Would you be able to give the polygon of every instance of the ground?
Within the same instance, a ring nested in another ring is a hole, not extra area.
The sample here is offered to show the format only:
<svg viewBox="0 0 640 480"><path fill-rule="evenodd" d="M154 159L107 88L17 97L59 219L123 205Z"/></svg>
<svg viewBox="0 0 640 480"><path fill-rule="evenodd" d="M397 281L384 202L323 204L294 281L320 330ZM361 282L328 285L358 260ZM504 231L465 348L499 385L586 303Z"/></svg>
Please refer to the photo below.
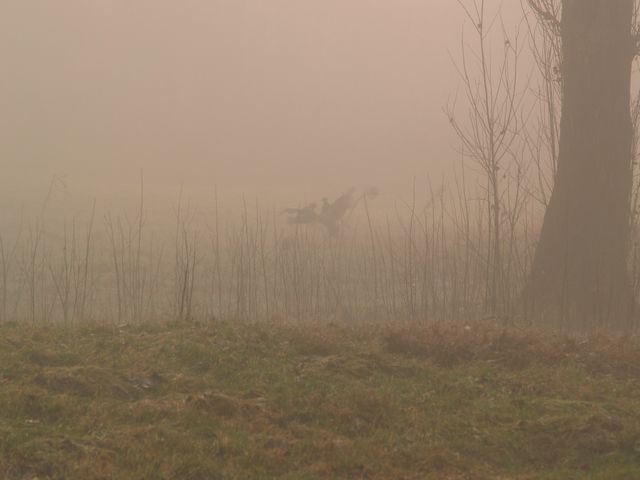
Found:
<svg viewBox="0 0 640 480"><path fill-rule="evenodd" d="M3 479L194 479L618 479L640 478L640 342L627 338L576 338L504 330L489 326L444 326L238 325L216 322L205 325L181 325L38 327L10 325L0 326L0 471Z"/></svg>

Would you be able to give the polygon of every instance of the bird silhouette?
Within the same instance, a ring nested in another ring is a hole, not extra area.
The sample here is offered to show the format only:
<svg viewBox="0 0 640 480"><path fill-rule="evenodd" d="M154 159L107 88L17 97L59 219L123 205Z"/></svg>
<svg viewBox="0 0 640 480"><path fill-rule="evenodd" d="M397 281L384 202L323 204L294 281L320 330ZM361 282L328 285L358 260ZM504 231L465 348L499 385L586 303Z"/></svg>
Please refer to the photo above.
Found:
<svg viewBox="0 0 640 480"><path fill-rule="evenodd" d="M291 224L301 225L322 224L332 236L338 234L340 223L348 212L354 209L359 201L364 197L373 198L379 195L379 190L375 187L368 187L357 199L355 196L356 188L351 188L344 193L332 202L328 201L327 197L322 198L322 204L319 213L316 209L317 203L313 202L302 208L287 208L281 211L285 214L289 215L287 221Z"/></svg>
<svg viewBox="0 0 640 480"><path fill-rule="evenodd" d="M289 218L287 219L288 223L293 224L309 224L317 222L319 219L318 213L316 211L317 204L313 202L302 208L288 208L284 209L282 213L288 214Z"/></svg>
<svg viewBox="0 0 640 480"><path fill-rule="evenodd" d="M355 188L351 188L333 202L329 202L326 197L322 199L323 203L319 217L319 221L325 226L331 235L335 235L338 231L339 223L354 204L354 196Z"/></svg>

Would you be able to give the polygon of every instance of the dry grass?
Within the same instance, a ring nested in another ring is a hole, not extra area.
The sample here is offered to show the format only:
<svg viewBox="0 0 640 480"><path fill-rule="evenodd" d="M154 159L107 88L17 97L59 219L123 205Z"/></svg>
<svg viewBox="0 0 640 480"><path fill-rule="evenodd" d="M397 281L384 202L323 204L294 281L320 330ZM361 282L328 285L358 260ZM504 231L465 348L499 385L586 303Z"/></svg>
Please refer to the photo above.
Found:
<svg viewBox="0 0 640 480"><path fill-rule="evenodd" d="M533 332L526 330L501 328L489 325L467 326L436 325L426 328L392 329L383 338L386 349L390 352L402 355L428 359L438 365L451 366L461 363L484 362L496 363L509 368L525 368L533 364L540 364L552 366L569 362L577 363L591 373L607 374L640 377L640 345L635 338L628 335L579 335Z"/></svg>
<svg viewBox="0 0 640 480"><path fill-rule="evenodd" d="M640 344L633 339L575 338L503 330L493 327L380 327L251 325L245 326L217 323L197 326L154 325L134 327L38 328L3 326L0 332L0 470L6 479L410 479L577 478L624 479L640 477Z"/></svg>

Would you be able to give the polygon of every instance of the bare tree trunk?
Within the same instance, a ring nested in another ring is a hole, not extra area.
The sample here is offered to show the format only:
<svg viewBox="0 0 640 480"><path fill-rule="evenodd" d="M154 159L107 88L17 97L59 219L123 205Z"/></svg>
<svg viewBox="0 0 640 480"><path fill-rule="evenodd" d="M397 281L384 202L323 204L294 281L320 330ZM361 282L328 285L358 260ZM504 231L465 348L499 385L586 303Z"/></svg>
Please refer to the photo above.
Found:
<svg viewBox="0 0 640 480"><path fill-rule="evenodd" d="M632 125L630 113L630 84L634 47L632 35L633 0L563 0L561 27L562 51L563 98L557 179L546 213L526 293L527 313L533 319L577 328L593 326L629 326L634 314L634 303L631 285L627 272L627 259L632 178Z"/></svg>

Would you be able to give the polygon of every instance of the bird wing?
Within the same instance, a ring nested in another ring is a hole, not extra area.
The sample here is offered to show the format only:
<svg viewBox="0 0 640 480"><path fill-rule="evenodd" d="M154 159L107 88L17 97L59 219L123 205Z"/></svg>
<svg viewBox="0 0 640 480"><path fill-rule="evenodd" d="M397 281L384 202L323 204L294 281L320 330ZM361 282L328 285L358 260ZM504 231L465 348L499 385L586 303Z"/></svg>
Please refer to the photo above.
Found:
<svg viewBox="0 0 640 480"><path fill-rule="evenodd" d="M353 204L353 194L355 189L351 189L338 198L330 205L328 209L328 213L333 217L342 217Z"/></svg>

